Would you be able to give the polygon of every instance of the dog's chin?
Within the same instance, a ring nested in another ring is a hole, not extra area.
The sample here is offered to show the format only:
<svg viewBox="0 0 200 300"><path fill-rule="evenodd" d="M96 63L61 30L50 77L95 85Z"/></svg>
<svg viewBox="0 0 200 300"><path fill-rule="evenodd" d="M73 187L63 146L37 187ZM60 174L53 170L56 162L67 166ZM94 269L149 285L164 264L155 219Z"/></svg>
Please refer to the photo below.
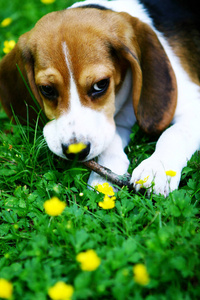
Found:
<svg viewBox="0 0 200 300"><path fill-rule="evenodd" d="M83 159L79 159L78 156L78 155L73 158L75 159L69 159L65 157L62 157L65 159L69 161L74 161L82 163L87 162L91 160L95 159L99 156L97 155L98 156L93 156L87 155L89 156Z"/></svg>
<svg viewBox="0 0 200 300"><path fill-rule="evenodd" d="M64 159L68 161L74 161L83 163L84 162L90 161L90 160L98 158L98 156L102 154L102 153L105 149L101 147L98 147L100 148L94 150L92 146L91 148L91 152L83 159L79 159L79 153L76 154L78 155L73 155L75 156L71 159L67 158L66 156L60 148L59 152L58 149L55 149L51 147L47 144L51 152L57 156Z"/></svg>

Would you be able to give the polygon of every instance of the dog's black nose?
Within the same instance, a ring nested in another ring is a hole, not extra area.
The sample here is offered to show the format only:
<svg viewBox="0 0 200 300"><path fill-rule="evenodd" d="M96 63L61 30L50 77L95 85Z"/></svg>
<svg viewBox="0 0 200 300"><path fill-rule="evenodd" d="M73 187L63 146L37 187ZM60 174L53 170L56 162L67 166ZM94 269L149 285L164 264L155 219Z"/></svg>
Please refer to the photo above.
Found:
<svg viewBox="0 0 200 300"><path fill-rule="evenodd" d="M62 146L63 154L65 155L67 159L72 160L76 159L80 161L84 160L86 158L90 151L91 145L90 143L85 144L81 143L77 143L73 144L62 144Z"/></svg>

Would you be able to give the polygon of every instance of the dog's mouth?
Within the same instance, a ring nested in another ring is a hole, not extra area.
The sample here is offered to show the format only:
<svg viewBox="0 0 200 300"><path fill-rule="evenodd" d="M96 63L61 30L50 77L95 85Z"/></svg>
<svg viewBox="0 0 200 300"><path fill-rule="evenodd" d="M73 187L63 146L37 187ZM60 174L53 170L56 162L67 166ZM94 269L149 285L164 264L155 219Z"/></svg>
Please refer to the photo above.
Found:
<svg viewBox="0 0 200 300"><path fill-rule="evenodd" d="M84 143L80 142L79 143L67 144L62 144L62 151L65 156L68 160L74 160L83 161L87 160L87 156L89 155L91 147L91 145L88 141L88 143Z"/></svg>

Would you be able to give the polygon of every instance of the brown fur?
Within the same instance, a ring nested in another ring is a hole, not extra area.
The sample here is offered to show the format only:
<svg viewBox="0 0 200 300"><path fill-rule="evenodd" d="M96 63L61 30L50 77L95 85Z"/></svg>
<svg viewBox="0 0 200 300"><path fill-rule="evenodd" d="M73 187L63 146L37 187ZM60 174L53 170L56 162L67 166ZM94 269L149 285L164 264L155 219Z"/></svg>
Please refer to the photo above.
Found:
<svg viewBox="0 0 200 300"><path fill-rule="evenodd" d="M0 63L0 97L3 105L9 117L12 116L11 105L17 116L26 121L27 111L27 106L25 102L30 106L34 105L33 101L28 92L16 67L17 63L41 108L45 111L48 118L58 118L63 111L68 109L69 89L69 72L65 62L61 44L65 41L69 50L71 59L71 65L81 101L85 105L97 110L103 107L109 119L114 112L114 97L123 82L129 63L133 73L133 104L137 119L140 125L146 132L155 133L163 131L170 123L173 117L176 105L177 94L175 77L169 61L162 47L153 31L147 25L125 13L116 13L108 10L102 11L95 9L85 9L77 8L49 14L42 18L31 31L22 36L16 46ZM95 101L88 96L88 91L91 85L100 80L109 77L110 85L105 95ZM52 84L59 90L59 97L54 101L46 100L39 92L37 84ZM42 77L37 74L44 74L50 68L52 72L51 76L46 75ZM37 117L33 110L29 109L31 118Z"/></svg>
<svg viewBox="0 0 200 300"><path fill-rule="evenodd" d="M173 48L175 53L180 59L180 61L183 67L186 71L190 77L191 81L198 85L200 85L200 62L199 58L200 54L200 45L198 37L196 39L192 39L189 35L190 35L190 32L183 33L178 35L172 38L172 37L169 38L169 42ZM196 44L198 44L198 48L197 46Z"/></svg>

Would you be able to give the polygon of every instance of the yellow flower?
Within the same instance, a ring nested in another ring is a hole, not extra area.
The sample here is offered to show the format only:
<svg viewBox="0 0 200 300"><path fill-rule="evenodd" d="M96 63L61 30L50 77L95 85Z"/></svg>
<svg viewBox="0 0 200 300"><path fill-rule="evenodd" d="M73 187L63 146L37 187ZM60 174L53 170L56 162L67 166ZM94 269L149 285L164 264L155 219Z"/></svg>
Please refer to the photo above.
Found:
<svg viewBox="0 0 200 300"><path fill-rule="evenodd" d="M57 216L61 214L66 206L66 204L58 199L57 197L54 197L44 202L44 205L45 211L48 215L53 216Z"/></svg>
<svg viewBox="0 0 200 300"><path fill-rule="evenodd" d="M68 147L67 152L66 150L67 154L74 153L74 154L79 153L88 146L84 145L86 144L80 143L76 143L74 144L70 144Z"/></svg>
<svg viewBox="0 0 200 300"><path fill-rule="evenodd" d="M142 285L147 285L149 282L150 281L148 273L145 265L143 264L136 264L133 268L134 277L134 281L139 284Z"/></svg>
<svg viewBox="0 0 200 300"><path fill-rule="evenodd" d="M9 40L11 41L5 41L4 44L3 52L6 54L8 53L15 47L16 43L14 40Z"/></svg>
<svg viewBox="0 0 200 300"><path fill-rule="evenodd" d="M73 286L67 284L61 281L58 282L48 290L48 295L49 295L51 299L56 300L70 300L73 294L74 290Z"/></svg>
<svg viewBox="0 0 200 300"><path fill-rule="evenodd" d="M96 190L106 195L113 196L114 196L114 194L113 187L109 185L110 184L106 182L102 184L99 184L96 189L98 189Z"/></svg>
<svg viewBox="0 0 200 300"><path fill-rule="evenodd" d="M136 184L138 184L142 185L147 182L147 181L149 177L150 176L148 176L143 179L145 180L139 179L141 180L136 181Z"/></svg>
<svg viewBox="0 0 200 300"><path fill-rule="evenodd" d="M40 1L44 4L50 4L55 2L55 0L42 0Z"/></svg>
<svg viewBox="0 0 200 300"><path fill-rule="evenodd" d="M2 278L0 278L0 298L7 299L11 298L13 291L13 287L12 283Z"/></svg>
<svg viewBox="0 0 200 300"><path fill-rule="evenodd" d="M103 202L99 202L98 205L104 209L111 209L115 207L115 203L116 197L110 197L107 195L105 195L104 198Z"/></svg>
<svg viewBox="0 0 200 300"><path fill-rule="evenodd" d="M92 271L96 270L99 266L101 262L100 258L97 255L95 251L91 249L92 250L87 250L86 252L82 252L77 255L76 258L77 261L80 262L81 266L81 269L84 271Z"/></svg>
<svg viewBox="0 0 200 300"><path fill-rule="evenodd" d="M1 27L5 27L9 26L12 22L12 19L10 18L5 18L1 23Z"/></svg>
<svg viewBox="0 0 200 300"><path fill-rule="evenodd" d="M176 171L170 170L166 171L165 170L166 175L172 177L176 176Z"/></svg>

